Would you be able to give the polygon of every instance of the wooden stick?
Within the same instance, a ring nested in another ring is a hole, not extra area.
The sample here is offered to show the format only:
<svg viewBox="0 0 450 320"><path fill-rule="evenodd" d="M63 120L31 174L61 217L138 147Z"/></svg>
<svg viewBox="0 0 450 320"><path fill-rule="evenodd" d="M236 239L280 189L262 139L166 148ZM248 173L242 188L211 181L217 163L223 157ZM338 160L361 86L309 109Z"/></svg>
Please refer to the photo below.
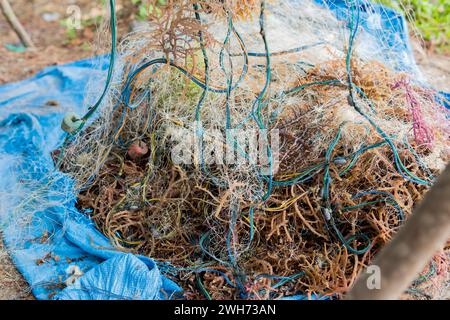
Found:
<svg viewBox="0 0 450 320"><path fill-rule="evenodd" d="M425 197L403 227L399 231L392 241L383 249L375 259L371 268L362 272L346 299L351 300L387 300L398 299L433 257L442 247L450 237L450 163L446 168L432 188L428 192ZM369 284L377 268L380 272L380 287L370 289Z"/></svg>
<svg viewBox="0 0 450 320"><path fill-rule="evenodd" d="M30 37L16 16L8 0L1 0L0 5L5 16L7 20L12 28L16 33L25 47L31 48L35 48L35 46Z"/></svg>

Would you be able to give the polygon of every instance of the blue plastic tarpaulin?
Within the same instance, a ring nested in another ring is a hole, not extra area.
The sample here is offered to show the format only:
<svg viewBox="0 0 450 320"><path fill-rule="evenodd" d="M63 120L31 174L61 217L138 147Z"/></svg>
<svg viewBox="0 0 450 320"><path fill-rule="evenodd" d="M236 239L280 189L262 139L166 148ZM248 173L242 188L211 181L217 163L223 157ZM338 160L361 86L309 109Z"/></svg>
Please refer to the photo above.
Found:
<svg viewBox="0 0 450 320"><path fill-rule="evenodd" d="M10 250L13 261L30 285L37 299L57 298L62 299L155 299L171 297L176 291L181 290L176 284L162 276L154 262L150 259L116 251L105 236L98 232L92 222L75 208L76 196L73 191L73 182L71 178L55 170L51 153L62 141L64 135L59 126L66 110L81 110L86 82L106 68L107 59L100 57L105 63L97 70L93 63L99 59L91 59L45 69L30 79L0 87L0 191L2 189L0 219L5 245ZM54 295L65 279L69 277L74 265L83 273L75 284ZM38 212L27 212L26 207L32 208ZM25 210L17 210L21 206L25 206Z"/></svg>
<svg viewBox="0 0 450 320"><path fill-rule="evenodd" d="M0 87L0 220L4 241L14 263L32 288L33 294L39 299L168 299L181 290L175 283L163 276L154 261L146 257L116 251L106 237L97 230L86 214L79 211L75 206L77 196L74 191L74 181L66 175L55 170L51 153L61 142L64 136L60 126L64 114L68 111L81 112L88 81L93 78L103 79L108 65L108 57L97 57L72 63L47 68L30 79ZM372 32L382 44L396 50L399 69L415 70L416 66L410 48L405 21L398 13L384 7L364 4L363 21L370 21L370 15L378 14L383 28ZM334 1L316 0L317 4L328 4L340 19L344 19L346 7L345 1ZM66 287L62 284L73 275L74 283ZM367 23L362 23L369 33L371 29ZM305 298L296 295L295 299Z"/></svg>

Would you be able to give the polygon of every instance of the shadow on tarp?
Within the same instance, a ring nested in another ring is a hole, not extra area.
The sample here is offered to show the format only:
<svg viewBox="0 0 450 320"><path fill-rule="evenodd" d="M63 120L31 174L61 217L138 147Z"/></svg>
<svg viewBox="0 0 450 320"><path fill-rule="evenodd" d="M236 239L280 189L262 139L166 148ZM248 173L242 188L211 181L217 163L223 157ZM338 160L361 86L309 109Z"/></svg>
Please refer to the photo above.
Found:
<svg viewBox="0 0 450 320"><path fill-rule="evenodd" d="M58 66L49 67L31 78L20 82L0 86L0 224L5 244L11 255L12 260L29 284L37 299L170 299L181 290L175 283L163 276L152 259L116 251L106 237L98 231L86 215L75 208L76 198L73 179L55 170L50 153L61 143L64 136L60 126L64 113L71 111L82 114L88 81L98 79L97 83L103 84L108 63L107 57L103 56ZM399 51L398 65L414 71L417 67L412 56L405 22L403 18L392 10L377 6L375 11L364 5L363 20L370 21L370 14L380 14L384 29L375 31L381 43ZM315 1L322 4L327 2L338 18L345 18L344 1ZM77 270L74 284L65 288L64 283L73 271ZM288 299L306 299L303 294ZM385 39L396 39L393 43Z"/></svg>

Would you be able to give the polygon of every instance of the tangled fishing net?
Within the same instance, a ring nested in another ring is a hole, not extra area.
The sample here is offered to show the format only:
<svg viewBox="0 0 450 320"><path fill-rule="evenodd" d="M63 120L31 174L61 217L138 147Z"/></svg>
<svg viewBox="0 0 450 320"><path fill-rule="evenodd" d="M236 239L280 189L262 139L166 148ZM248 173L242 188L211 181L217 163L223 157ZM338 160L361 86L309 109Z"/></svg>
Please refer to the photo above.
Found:
<svg viewBox="0 0 450 320"><path fill-rule="evenodd" d="M148 0L148 22L125 37L116 47L115 15L104 30L112 33L113 45L107 85L100 99L82 118L72 115L67 116L62 127L70 133L63 145L54 155L59 169L75 178L79 192L77 205L118 248L154 258L162 272L183 286L185 299L274 299L299 294L337 297L348 290L357 275L389 240L427 190L449 159L449 132L448 112L439 102L437 93L423 84L410 69L402 71L395 53L379 46L373 36L361 27L360 16L362 5L358 0L348 2L346 14L338 20L327 7L312 1L240 1ZM443 251L410 290L417 297L431 286L437 290L446 282L448 255Z"/></svg>

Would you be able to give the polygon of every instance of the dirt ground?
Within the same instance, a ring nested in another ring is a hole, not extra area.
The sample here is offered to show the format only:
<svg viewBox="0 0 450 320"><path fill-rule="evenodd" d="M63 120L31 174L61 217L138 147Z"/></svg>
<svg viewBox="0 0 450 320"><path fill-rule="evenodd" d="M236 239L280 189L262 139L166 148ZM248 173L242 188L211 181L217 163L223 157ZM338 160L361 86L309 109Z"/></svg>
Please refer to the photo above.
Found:
<svg viewBox="0 0 450 320"><path fill-rule="evenodd" d="M88 27L78 32L75 39L69 40L65 29L59 21L67 16L67 8L71 5L76 5L80 7L83 18L95 17L100 11L99 2L88 0L61 0L57 1L39 0L12 0L14 10L33 40L37 47L35 50L23 52L13 52L4 45L17 45L21 43L0 11L0 84L21 80L30 76L46 66L59 64L91 56L97 53L93 48L95 33L95 25ZM416 57L418 62L429 81L437 90L450 91L450 57L424 51L416 41L414 44ZM0 299L33 299L26 284L11 262L8 254L4 249L0 236ZM130 22L133 18L128 9L124 7L119 16L119 35L124 33L130 29ZM118 1L119 10L123 1Z"/></svg>

